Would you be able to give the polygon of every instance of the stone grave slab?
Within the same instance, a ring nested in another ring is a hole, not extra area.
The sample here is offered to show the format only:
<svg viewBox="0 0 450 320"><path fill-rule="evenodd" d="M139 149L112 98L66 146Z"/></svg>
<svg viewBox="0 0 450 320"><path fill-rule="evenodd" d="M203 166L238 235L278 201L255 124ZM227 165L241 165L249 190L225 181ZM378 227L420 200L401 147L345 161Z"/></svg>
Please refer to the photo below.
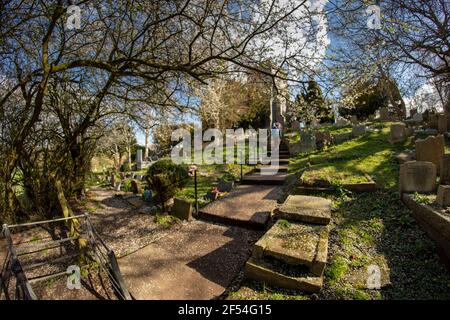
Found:
<svg viewBox="0 0 450 320"><path fill-rule="evenodd" d="M273 265L266 261L262 260L258 260L252 257L246 262L244 275L248 278L264 282L272 286L296 290L313 293L317 293L321 290L323 283L323 277L319 277L308 275L292 275L284 274L273 267Z"/></svg>
<svg viewBox="0 0 450 320"><path fill-rule="evenodd" d="M400 192L424 192L426 193L435 191L436 185L436 167L433 163L424 161L411 161L400 165L400 175L399 182Z"/></svg>
<svg viewBox="0 0 450 320"><path fill-rule="evenodd" d="M280 220L275 224L269 230L255 245L253 249L253 257L257 259L261 259L265 257L271 257L292 266L306 266L313 275L322 276L327 260L329 228L326 226L306 224L288 223L284 220Z"/></svg>
<svg viewBox="0 0 450 320"><path fill-rule="evenodd" d="M192 205L190 202L183 199L178 198L174 198L174 204L171 210L171 215L172 215L182 220L191 220L192 218L192 212L193 210Z"/></svg>
<svg viewBox="0 0 450 320"><path fill-rule="evenodd" d="M275 217L288 220L302 222L320 224L328 224L331 219L331 201L320 197L297 195L289 195L284 203L274 211Z"/></svg>

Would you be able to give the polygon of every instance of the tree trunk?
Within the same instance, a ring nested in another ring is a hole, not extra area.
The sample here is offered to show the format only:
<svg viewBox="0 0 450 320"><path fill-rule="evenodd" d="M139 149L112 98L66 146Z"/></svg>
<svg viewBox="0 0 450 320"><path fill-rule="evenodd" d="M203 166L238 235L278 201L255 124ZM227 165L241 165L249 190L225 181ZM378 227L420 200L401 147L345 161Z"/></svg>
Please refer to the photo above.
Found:
<svg viewBox="0 0 450 320"><path fill-rule="evenodd" d="M147 160L149 155L149 128L146 128L145 131L145 146L144 155L144 159Z"/></svg>

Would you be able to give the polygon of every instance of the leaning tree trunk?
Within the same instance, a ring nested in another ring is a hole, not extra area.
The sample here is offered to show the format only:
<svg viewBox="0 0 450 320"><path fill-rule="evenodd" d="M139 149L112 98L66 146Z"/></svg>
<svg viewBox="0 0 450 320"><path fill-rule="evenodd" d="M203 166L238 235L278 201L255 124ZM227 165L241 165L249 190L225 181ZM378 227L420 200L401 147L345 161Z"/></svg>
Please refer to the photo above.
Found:
<svg viewBox="0 0 450 320"><path fill-rule="evenodd" d="M64 217L68 218L74 216L72 211L68 203L63 190L62 184L59 178L55 177L54 180L54 184L56 191L58 201ZM80 236L80 224L78 219L72 219L67 221L67 225L69 229L69 235L72 237ZM82 249L86 247L87 243L86 239L79 238L77 242L78 248Z"/></svg>

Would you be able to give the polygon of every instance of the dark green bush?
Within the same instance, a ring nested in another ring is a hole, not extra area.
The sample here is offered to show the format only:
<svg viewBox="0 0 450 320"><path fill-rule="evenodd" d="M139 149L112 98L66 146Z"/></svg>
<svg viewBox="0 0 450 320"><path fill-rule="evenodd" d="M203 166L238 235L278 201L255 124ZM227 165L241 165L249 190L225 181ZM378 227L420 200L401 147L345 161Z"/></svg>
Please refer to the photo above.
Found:
<svg viewBox="0 0 450 320"><path fill-rule="evenodd" d="M147 172L148 174L146 179L149 187L156 193L155 199L165 210L164 204L170 199L175 196L176 192L184 187L188 181L189 176L188 171L186 166L174 164L170 158L163 158L152 165Z"/></svg>

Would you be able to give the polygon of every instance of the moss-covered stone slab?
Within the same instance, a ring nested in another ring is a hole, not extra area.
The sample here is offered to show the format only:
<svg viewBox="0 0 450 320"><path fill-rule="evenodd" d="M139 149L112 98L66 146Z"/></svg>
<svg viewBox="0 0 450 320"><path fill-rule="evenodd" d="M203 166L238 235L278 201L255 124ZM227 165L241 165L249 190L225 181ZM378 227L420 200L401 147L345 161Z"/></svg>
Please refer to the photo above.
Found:
<svg viewBox="0 0 450 320"><path fill-rule="evenodd" d="M279 220L255 245L253 249L253 256L258 259L265 257L271 257L289 265L296 266L305 266L314 274L318 276L322 275L327 261L328 243L328 239L329 231L327 226L306 224L290 223L284 220Z"/></svg>
<svg viewBox="0 0 450 320"><path fill-rule="evenodd" d="M323 277L319 277L308 275L293 276L277 271L271 263L251 257L246 263L245 268L244 275L248 278L264 282L272 286L288 289L297 290L315 294L321 290L323 283Z"/></svg>
<svg viewBox="0 0 450 320"><path fill-rule="evenodd" d="M276 218L285 219L287 220L326 225L331 221L331 201L327 199L319 197L299 195L290 195L280 207L274 210L274 214Z"/></svg>

